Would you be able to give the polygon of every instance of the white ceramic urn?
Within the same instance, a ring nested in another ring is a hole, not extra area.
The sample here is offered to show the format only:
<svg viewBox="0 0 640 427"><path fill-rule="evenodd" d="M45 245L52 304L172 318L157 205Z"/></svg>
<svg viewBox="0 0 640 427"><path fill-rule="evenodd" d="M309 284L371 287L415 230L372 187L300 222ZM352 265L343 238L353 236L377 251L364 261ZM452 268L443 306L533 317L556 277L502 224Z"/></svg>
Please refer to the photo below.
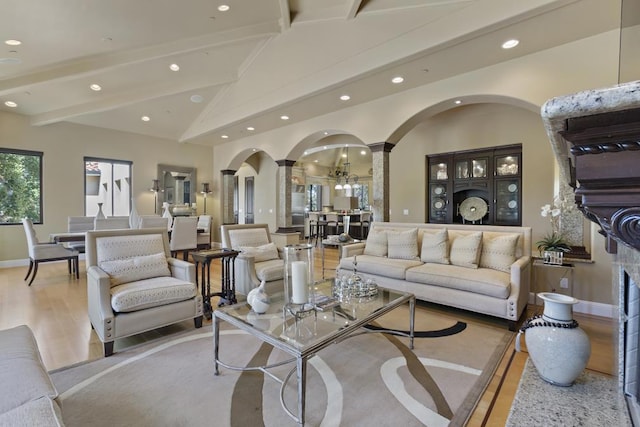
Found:
<svg viewBox="0 0 640 427"><path fill-rule="evenodd" d="M544 308L542 316L536 316L527 320L520 331L525 333L525 340L528 352L532 362L542 379L552 384L560 386L570 386L584 370L590 357L591 348L588 336L577 324L572 318L572 306L579 301L569 296L553 293L539 293L538 295L544 302Z"/></svg>

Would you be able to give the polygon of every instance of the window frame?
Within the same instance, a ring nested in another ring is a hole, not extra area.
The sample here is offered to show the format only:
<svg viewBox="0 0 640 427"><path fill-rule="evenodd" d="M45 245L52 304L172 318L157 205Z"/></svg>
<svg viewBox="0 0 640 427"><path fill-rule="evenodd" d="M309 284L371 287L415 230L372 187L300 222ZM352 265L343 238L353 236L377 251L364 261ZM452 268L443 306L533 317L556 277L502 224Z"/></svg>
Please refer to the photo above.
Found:
<svg viewBox="0 0 640 427"><path fill-rule="evenodd" d="M11 148L0 147L0 156L6 155L6 154L22 156L30 156L38 159L38 212L38 218L30 218L34 224L44 224L43 194L44 188L43 179L43 175L44 153L40 151L27 150ZM5 222L0 219L0 225L17 225L21 224L22 217L19 222Z"/></svg>

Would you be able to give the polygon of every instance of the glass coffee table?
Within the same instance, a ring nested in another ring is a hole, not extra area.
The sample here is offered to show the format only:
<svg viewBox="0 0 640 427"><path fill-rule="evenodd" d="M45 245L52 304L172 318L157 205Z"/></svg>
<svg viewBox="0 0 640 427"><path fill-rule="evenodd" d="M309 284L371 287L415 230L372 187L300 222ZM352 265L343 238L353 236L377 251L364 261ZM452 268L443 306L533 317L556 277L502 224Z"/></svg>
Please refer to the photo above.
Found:
<svg viewBox="0 0 640 427"><path fill-rule="evenodd" d="M306 382L306 370L307 360L326 347L339 343L345 339L366 332L380 332L406 336L410 338L410 348L413 348L415 305L415 295L408 293L402 293L379 287L377 295L365 298L353 298L334 307L327 308L323 311L313 310L306 313L306 317L295 318L283 312L284 303L282 294L271 295L271 304L267 313L262 315L254 313L248 304L242 303L218 308L213 314L214 342L214 363L215 375L219 375L219 365L231 370L248 371L246 370L261 371L280 383L280 402L285 412L300 425L304 425ZM243 367L230 365L219 360L220 334L220 324L222 320L291 355L290 359L275 364L255 367ZM374 320L409 302L409 334L381 329L367 330L361 329ZM297 381L297 408L296 413L289 409L284 399L285 386L295 371ZM316 297L320 295L331 296L333 280L316 283ZM285 378L277 378L269 369L296 362L294 366ZM273 321L274 314L280 314L280 321Z"/></svg>

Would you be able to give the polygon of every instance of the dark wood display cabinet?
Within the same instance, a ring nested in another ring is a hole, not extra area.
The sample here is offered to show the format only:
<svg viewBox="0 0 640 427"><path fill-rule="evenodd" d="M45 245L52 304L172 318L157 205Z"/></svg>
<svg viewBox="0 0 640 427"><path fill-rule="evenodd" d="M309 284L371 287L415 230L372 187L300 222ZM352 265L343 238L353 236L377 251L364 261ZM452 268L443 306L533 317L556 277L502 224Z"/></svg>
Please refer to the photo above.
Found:
<svg viewBox="0 0 640 427"><path fill-rule="evenodd" d="M521 222L521 183L522 149L521 144L458 152L427 156L427 198L428 202L427 221L438 223L469 223L520 226Z"/></svg>

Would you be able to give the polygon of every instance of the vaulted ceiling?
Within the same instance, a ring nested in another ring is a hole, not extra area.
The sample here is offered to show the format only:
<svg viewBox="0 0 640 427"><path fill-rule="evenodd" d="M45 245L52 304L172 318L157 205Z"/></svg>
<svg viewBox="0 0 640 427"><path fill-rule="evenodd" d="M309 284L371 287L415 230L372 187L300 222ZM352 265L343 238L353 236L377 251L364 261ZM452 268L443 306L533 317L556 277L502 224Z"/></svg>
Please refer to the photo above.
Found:
<svg viewBox="0 0 640 427"><path fill-rule="evenodd" d="M64 121L208 145L219 144L360 103L616 28L619 24L619 6L616 0L193 0L48 0L44 1L0 0L0 109L28 115L33 126L43 126ZM510 38L520 39L518 48L502 50L500 44ZM389 82L393 76L405 77L401 85ZM20 45L6 45L4 40L20 40ZM94 83L102 88L97 92L90 88ZM224 4L230 7L226 12L218 9ZM178 72L170 69L172 63L179 66ZM341 100L340 95L350 95L350 100Z"/></svg>

